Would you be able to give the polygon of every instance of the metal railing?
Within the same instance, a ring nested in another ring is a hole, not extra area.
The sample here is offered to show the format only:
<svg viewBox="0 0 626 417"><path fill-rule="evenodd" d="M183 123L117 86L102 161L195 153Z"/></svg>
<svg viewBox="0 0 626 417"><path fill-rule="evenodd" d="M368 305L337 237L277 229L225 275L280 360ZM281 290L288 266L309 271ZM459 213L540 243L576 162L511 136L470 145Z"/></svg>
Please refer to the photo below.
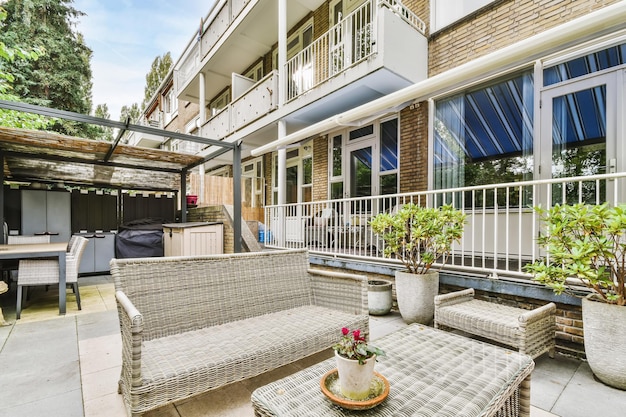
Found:
<svg viewBox="0 0 626 417"><path fill-rule="evenodd" d="M539 205L546 207L556 204L584 202L591 205L606 202L614 205L626 201L626 173L519 182L349 199L328 200L305 203L266 206L264 244L269 247L294 248L307 248L312 252L336 257L359 258L400 265L400 261L385 258L383 254L385 243L370 229L369 220L380 212L392 212L404 204L411 203L431 207L437 207L443 204L451 204L464 212L467 216L462 240L454 246L445 269L455 269L492 276L530 277L524 270L525 265L539 258L542 254L535 241L541 229L540 219L533 207Z"/></svg>
<svg viewBox="0 0 626 417"><path fill-rule="evenodd" d="M398 0L369 0L348 15L308 46L287 61L285 70L286 78L283 85L286 90L286 100L289 101L310 90L322 83L361 62L377 52L376 48L378 35L376 27L377 18L380 7L385 7L392 11L415 29L425 34L425 23L421 20Z"/></svg>

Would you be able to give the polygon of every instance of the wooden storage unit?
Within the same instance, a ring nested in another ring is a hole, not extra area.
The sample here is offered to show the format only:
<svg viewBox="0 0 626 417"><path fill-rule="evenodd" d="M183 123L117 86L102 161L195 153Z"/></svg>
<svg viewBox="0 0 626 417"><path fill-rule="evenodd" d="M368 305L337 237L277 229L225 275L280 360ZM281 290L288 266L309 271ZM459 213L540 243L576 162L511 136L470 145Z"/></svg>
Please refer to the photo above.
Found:
<svg viewBox="0 0 626 417"><path fill-rule="evenodd" d="M223 223L190 222L188 223L163 224L164 250L164 256L189 256L215 254L219 254L223 253Z"/></svg>

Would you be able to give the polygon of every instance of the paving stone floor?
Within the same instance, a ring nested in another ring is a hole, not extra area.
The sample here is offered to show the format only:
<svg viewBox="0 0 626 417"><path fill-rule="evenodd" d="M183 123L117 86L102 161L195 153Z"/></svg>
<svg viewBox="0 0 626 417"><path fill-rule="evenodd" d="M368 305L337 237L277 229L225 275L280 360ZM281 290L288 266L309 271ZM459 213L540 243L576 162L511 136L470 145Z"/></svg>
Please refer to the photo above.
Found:
<svg viewBox="0 0 626 417"><path fill-rule="evenodd" d="M43 288L33 293L19 321L15 321L15 288L0 296L0 305L10 326L0 327L0 417L126 417L121 398L117 393L117 383L121 362L121 345L113 285L109 275L80 278L80 285L83 310L77 310L74 296L68 291L67 315L58 315L58 293L54 288L46 292ZM626 408L626 392L607 387L595 380L586 362L558 355L554 360L544 355L536 360L536 367L532 374L531 397L531 417L557 416L566 417L622 417ZM241 382L154 410L144 417L193 417L208 416L231 417L253 417L250 401L251 392L258 387L332 356L330 350L246 381ZM396 312L383 317L371 317L371 338L374 340L406 325Z"/></svg>

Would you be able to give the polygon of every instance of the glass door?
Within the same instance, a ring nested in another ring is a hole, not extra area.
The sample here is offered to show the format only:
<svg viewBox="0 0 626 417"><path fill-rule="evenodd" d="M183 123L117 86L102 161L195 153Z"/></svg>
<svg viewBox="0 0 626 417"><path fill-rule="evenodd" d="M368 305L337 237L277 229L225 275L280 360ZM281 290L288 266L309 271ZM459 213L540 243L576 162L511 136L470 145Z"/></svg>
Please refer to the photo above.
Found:
<svg viewBox="0 0 626 417"><path fill-rule="evenodd" d="M590 176L615 171L617 159L615 128L617 86L615 72L592 77L545 90L541 94L540 174L542 179ZM549 197L551 201L542 201L543 204L569 203L584 202L591 204L601 203L609 198L606 181L566 182L553 185L552 190L545 198Z"/></svg>

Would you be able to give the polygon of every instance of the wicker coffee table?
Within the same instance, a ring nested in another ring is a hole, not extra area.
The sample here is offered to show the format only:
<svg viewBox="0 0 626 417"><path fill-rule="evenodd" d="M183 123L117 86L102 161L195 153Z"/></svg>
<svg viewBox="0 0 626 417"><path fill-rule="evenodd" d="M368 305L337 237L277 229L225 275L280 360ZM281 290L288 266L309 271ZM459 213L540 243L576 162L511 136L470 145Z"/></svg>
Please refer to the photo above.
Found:
<svg viewBox="0 0 626 417"><path fill-rule="evenodd" d="M528 417L530 413L530 375L535 363L529 356L453 334L417 324L413 324L374 342L388 354L376 363L376 371L386 377L391 386L388 398L377 407L364 411L349 411L334 405L320 391L320 380L325 373L335 367L335 359L331 358L287 377L259 388L253 392L251 400L256 416L391 416L447 416L454 417L493 416L519 416Z"/></svg>

